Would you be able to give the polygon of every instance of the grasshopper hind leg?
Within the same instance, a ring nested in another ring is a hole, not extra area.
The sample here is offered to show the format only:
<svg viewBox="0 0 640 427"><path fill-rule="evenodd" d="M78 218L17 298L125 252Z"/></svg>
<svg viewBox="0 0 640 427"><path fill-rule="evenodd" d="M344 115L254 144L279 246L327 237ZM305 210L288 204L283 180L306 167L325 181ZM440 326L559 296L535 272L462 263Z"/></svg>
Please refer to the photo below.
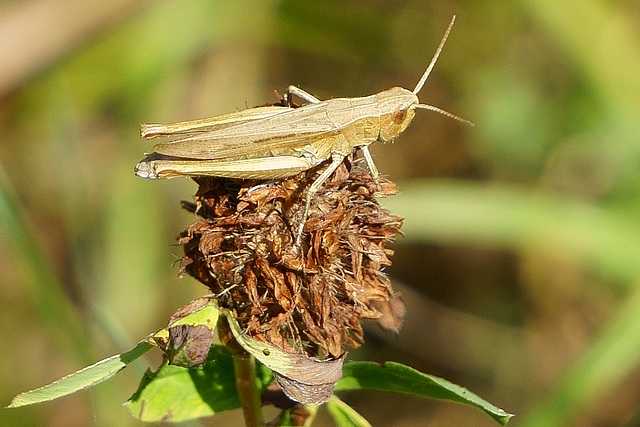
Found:
<svg viewBox="0 0 640 427"><path fill-rule="evenodd" d="M291 84L288 88L289 95L290 94L292 94L312 104L319 103L322 101L302 89L292 85Z"/></svg>
<svg viewBox="0 0 640 427"><path fill-rule="evenodd" d="M335 152L332 156L332 162L316 179L308 188L305 198L305 206L302 218L298 226L295 242L295 247L299 249L305 224L308 218L312 200L315 195L329 178L336 170L343 161L345 156ZM380 187L378 177L380 176L367 146L360 146L372 177L379 190Z"/></svg>
<svg viewBox="0 0 640 427"><path fill-rule="evenodd" d="M303 217L300 222L296 233L295 246L296 249L300 249L300 246L305 224L310 210L312 198L317 192L323 184L335 171L343 160L344 156L335 153L332 157L332 162L312 184L308 189L305 198L305 207ZM292 85L289 85L286 97L287 101L291 102L291 96L294 95L306 101L311 104L319 103L322 101L302 89Z"/></svg>
<svg viewBox="0 0 640 427"><path fill-rule="evenodd" d="M376 185L379 190L379 182L378 178L379 174L378 170L373 160L370 152L368 146L364 145L359 147L363 154L371 175Z"/></svg>
<svg viewBox="0 0 640 427"><path fill-rule="evenodd" d="M295 247L299 249L303 232L304 232L304 226L308 218L312 200L315 195L322 186L336 170L342 162L345 156L336 153L332 155L332 162L316 179L308 188L305 197L305 206L302 218L298 226L295 242Z"/></svg>

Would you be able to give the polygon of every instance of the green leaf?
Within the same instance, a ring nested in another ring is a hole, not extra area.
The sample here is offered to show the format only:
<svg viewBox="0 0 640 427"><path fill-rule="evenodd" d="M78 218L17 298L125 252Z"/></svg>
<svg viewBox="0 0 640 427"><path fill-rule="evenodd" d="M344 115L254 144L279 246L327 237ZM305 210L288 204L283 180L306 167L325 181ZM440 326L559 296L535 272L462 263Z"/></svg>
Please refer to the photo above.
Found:
<svg viewBox="0 0 640 427"><path fill-rule="evenodd" d="M345 403L336 396L334 395L327 403L327 408L337 425L341 427L371 427L371 424L352 408Z"/></svg>
<svg viewBox="0 0 640 427"><path fill-rule="evenodd" d="M351 362L344 365L343 370L343 378L337 383L335 391L341 391L367 389L411 394L463 403L477 408L483 411L504 426L513 415L508 413L484 400L466 389L443 379L422 373L410 367L394 362L387 362L383 365L371 362Z"/></svg>
<svg viewBox="0 0 640 427"><path fill-rule="evenodd" d="M148 351L152 346L143 340L132 350L126 353L119 355L115 355L94 364L45 386L19 394L13 399L8 408L13 408L52 400L91 387L112 377L125 367Z"/></svg>
<svg viewBox="0 0 640 427"><path fill-rule="evenodd" d="M125 404L137 419L147 422L181 422L198 418L211 416L219 412L241 407L236 390L234 370L232 355L224 346L217 345L212 347L205 365L201 368L187 368L164 364L155 373L148 371L142 380L139 389ZM260 391L273 380L270 372L263 367L259 367L258 378Z"/></svg>

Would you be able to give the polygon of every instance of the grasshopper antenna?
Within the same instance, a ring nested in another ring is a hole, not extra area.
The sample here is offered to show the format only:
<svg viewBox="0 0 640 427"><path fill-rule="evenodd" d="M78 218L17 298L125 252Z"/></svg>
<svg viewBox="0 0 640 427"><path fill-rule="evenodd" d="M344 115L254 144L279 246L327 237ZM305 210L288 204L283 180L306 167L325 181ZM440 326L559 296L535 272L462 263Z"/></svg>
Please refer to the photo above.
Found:
<svg viewBox="0 0 640 427"><path fill-rule="evenodd" d="M422 104L415 104L411 107L420 108L432 111L439 113L456 120L473 127L476 125L470 121L438 107L432 105Z"/></svg>
<svg viewBox="0 0 640 427"><path fill-rule="evenodd" d="M434 67L448 37L456 18L455 14L451 20L441 40L437 49L429 65L417 84L412 93L416 94L421 90L429 75Z"/></svg>
<svg viewBox="0 0 640 427"><path fill-rule="evenodd" d="M417 84L412 93L417 94L422 88L435 65L440 54L449 35L456 18L454 14L441 40L429 65ZM422 104L415 104L411 107L420 108L433 111L454 119L471 126L475 126L473 122L470 121L438 107L432 105Z"/></svg>

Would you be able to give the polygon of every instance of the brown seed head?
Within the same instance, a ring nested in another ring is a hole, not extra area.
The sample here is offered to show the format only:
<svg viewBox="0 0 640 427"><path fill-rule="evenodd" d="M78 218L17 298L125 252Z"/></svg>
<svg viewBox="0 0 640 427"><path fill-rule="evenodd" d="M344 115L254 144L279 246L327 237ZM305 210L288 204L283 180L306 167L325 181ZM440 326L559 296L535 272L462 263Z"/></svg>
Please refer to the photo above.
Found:
<svg viewBox="0 0 640 427"><path fill-rule="evenodd" d="M200 218L179 236L185 253L181 261L181 273L186 272L205 284L216 296L220 306L232 310L239 323L253 338L270 343L285 350L323 359L341 357L344 344L356 348L363 342L362 318L378 319L386 329L397 330L402 322L405 307L394 294L387 277L381 270L390 263L391 250L385 247L399 232L402 220L380 207L375 198L396 194L398 190L394 183L381 177L377 186L368 172L352 166L352 157L348 157L313 199L300 250L294 247L296 228L304 212L306 189L321 172L324 165L276 182L264 182L205 177L195 179L199 186L194 203L184 203L185 207L196 212Z"/></svg>

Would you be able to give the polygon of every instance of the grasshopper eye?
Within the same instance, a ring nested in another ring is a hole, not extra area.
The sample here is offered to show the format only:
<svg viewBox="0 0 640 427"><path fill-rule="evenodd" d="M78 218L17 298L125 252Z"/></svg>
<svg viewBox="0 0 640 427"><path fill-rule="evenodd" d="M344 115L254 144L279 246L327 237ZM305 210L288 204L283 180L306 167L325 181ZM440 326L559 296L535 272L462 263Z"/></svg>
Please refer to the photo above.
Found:
<svg viewBox="0 0 640 427"><path fill-rule="evenodd" d="M400 109L395 111L392 115L392 119L394 123L399 124L403 123L405 120L407 116L407 110L406 108L402 108Z"/></svg>

